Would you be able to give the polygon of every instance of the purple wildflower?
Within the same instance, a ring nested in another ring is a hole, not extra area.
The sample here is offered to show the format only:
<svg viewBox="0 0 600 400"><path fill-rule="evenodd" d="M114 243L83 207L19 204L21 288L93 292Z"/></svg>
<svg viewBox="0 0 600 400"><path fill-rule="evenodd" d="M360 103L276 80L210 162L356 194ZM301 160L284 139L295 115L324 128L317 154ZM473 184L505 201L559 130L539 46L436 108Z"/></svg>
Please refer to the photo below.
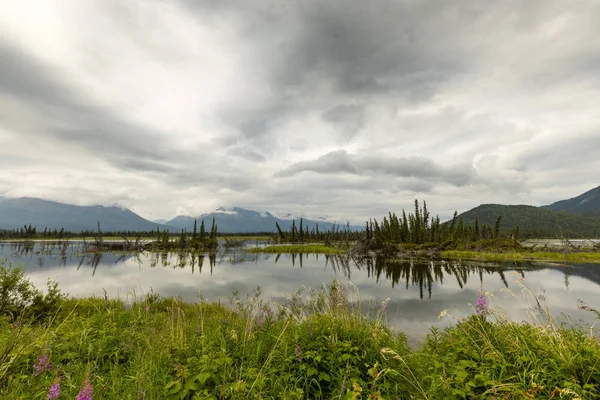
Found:
<svg viewBox="0 0 600 400"><path fill-rule="evenodd" d="M303 358L302 357L302 353L300 345L296 345L295 350L294 350L298 361L301 362L302 362Z"/></svg>
<svg viewBox="0 0 600 400"><path fill-rule="evenodd" d="M89 377L89 370L82 385L77 397L77 400L92 400L93 389Z"/></svg>
<svg viewBox="0 0 600 400"><path fill-rule="evenodd" d="M196 329L196 333L199 334L200 334L201 330L200 331L200 326L197 326Z"/></svg>
<svg viewBox="0 0 600 400"><path fill-rule="evenodd" d="M60 394L60 382L55 382L50 388L48 393L47 400L53 400L58 398Z"/></svg>
<svg viewBox="0 0 600 400"><path fill-rule="evenodd" d="M476 313L483 316L487 315L489 311L487 303L487 300L483 291L481 291L477 300L476 309Z"/></svg>
<svg viewBox="0 0 600 400"><path fill-rule="evenodd" d="M145 308L145 312L148 313L150 312L150 305L146 305Z"/></svg>
<svg viewBox="0 0 600 400"><path fill-rule="evenodd" d="M260 319L258 323L258 328L261 329L264 323L264 320L262 319Z"/></svg>
<svg viewBox="0 0 600 400"><path fill-rule="evenodd" d="M33 366L34 370L34 376L38 376L42 373L51 369L52 365L49 361L49 355L50 354L46 353L36 361Z"/></svg>

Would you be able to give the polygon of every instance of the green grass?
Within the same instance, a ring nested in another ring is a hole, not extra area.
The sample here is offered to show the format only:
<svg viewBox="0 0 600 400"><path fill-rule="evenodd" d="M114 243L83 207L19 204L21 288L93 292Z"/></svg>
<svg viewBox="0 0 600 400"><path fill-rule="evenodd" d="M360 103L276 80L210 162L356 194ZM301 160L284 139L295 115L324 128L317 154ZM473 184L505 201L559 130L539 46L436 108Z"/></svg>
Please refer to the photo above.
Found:
<svg viewBox="0 0 600 400"><path fill-rule="evenodd" d="M227 239L239 241L266 241L270 239L271 238L270 236L262 235L247 236L241 235L219 235L218 238L220 240L225 240Z"/></svg>
<svg viewBox="0 0 600 400"><path fill-rule="evenodd" d="M276 307L261 300L260 289L243 301L234 293L229 307L203 301L187 302L151 294L128 306L122 300L93 298L52 300L44 310L53 310L34 320L14 319L5 310L28 310L28 306L9 309L5 308L14 298L0 298L0 399L45 399L51 384L61 382L61 398L75 398L87 376L93 386L94 399L464 399L528 399L533 398L600 399L600 342L585 327L558 324L542 304L529 323L514 323L487 304L481 314L462 318L443 331L433 329L418 348L410 349L403 334L393 332L385 325L384 309L377 309L369 316L362 313L357 292L334 281L331 286L296 294L287 305ZM19 274L4 273L0 288L14 294L24 290L24 278L14 281ZM44 362L37 376L33 367L46 354L49 367Z"/></svg>
<svg viewBox="0 0 600 400"><path fill-rule="evenodd" d="M478 260L487 261L544 261L574 263L600 263L600 252L575 252L566 254L559 252L486 252L464 251L442 251L440 256L444 259Z"/></svg>
<svg viewBox="0 0 600 400"><path fill-rule="evenodd" d="M310 253L333 254L338 254L344 251L334 247L324 245L314 244L307 244L305 245L282 245L252 248L248 249L248 251L256 253Z"/></svg>
<svg viewBox="0 0 600 400"><path fill-rule="evenodd" d="M61 398L74 398L89 369L95 399L136 399L138 391L144 391L144 399L189 398L217 399L278 398L297 399L312 398L346 398L351 391L378 392L388 397L408 392L407 386L398 376L378 375L388 367L397 368L399 363L392 359L386 359L380 350L383 346L405 355L407 348L405 336L394 334L378 319L367 319L349 303L342 287L335 283L331 289L310 291L311 301L296 300L289 305L273 311L258 295L243 301L232 297L232 308L202 301L194 303L162 298L152 295L128 307L121 301L93 298L65 300L54 318L43 324L13 324L6 317L0 318L0 399L43 398L58 376L61 382ZM53 367L34 377L33 363L46 353ZM1 350L10 348L7 356L2 358Z"/></svg>

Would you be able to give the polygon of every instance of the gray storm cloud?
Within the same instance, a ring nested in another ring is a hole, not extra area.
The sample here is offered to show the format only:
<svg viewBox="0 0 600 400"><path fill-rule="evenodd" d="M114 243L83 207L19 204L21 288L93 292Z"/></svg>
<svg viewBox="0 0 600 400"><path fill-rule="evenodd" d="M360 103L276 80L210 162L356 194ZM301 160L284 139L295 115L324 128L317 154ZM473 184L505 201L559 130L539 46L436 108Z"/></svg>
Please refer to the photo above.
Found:
<svg viewBox="0 0 600 400"><path fill-rule="evenodd" d="M278 177L292 176L307 171L323 174L339 174L343 173L366 176L384 175L393 177L414 178L433 181L439 181L458 186L463 186L476 181L476 171L470 166L465 164L443 166L426 157L397 157L363 156L352 155L343 150L338 150L326 154L314 160L298 162L275 174Z"/></svg>
<svg viewBox="0 0 600 400"><path fill-rule="evenodd" d="M380 0L369 2L355 0L251 1L109 1L86 3L73 0L51 6L30 0L0 3L0 195L38 197L82 204L122 204L149 218L169 218L182 211L198 214L225 204L362 221L390 208L409 207L415 197L424 198L442 216L488 202L541 204L573 196L597 185L600 88L600 5L596 0L521 1L511 0L501 2Z"/></svg>

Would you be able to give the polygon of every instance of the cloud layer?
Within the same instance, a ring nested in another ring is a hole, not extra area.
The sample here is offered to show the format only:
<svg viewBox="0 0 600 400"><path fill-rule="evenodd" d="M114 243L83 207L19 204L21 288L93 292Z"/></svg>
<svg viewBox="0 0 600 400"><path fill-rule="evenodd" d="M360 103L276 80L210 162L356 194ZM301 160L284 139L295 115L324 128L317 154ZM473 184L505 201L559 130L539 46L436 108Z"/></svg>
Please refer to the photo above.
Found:
<svg viewBox="0 0 600 400"><path fill-rule="evenodd" d="M228 205L357 221L411 205L414 198L426 199L430 209L444 217L486 202L541 204L572 196L598 185L600 138L600 41L600 4L594 0L545 2L541 0L492 2L332 1L273 2L268 0L228 1L103 1L79 2L72 0L46 6L30 0L0 4L0 195L39 197L80 204L122 204L149 218L170 218L177 214L197 214Z"/></svg>

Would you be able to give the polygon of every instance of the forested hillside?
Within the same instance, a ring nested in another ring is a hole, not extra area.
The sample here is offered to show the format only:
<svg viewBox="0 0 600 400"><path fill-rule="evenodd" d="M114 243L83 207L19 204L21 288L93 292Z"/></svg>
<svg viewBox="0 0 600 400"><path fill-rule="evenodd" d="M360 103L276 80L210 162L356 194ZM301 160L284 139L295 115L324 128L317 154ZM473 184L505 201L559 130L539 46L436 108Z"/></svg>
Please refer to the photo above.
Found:
<svg viewBox="0 0 600 400"><path fill-rule="evenodd" d="M476 219L481 224L493 225L498 216L502 216L501 230L511 230L519 225L521 237L580 238L600 237L600 217L585 215L562 211L555 211L550 209L526 205L510 205L484 204L459 215L466 224L474 224Z"/></svg>
<svg viewBox="0 0 600 400"><path fill-rule="evenodd" d="M557 211L566 211L584 214L592 214L600 216L600 186L599 186L576 197L566 200L562 200L543 207L549 209Z"/></svg>

